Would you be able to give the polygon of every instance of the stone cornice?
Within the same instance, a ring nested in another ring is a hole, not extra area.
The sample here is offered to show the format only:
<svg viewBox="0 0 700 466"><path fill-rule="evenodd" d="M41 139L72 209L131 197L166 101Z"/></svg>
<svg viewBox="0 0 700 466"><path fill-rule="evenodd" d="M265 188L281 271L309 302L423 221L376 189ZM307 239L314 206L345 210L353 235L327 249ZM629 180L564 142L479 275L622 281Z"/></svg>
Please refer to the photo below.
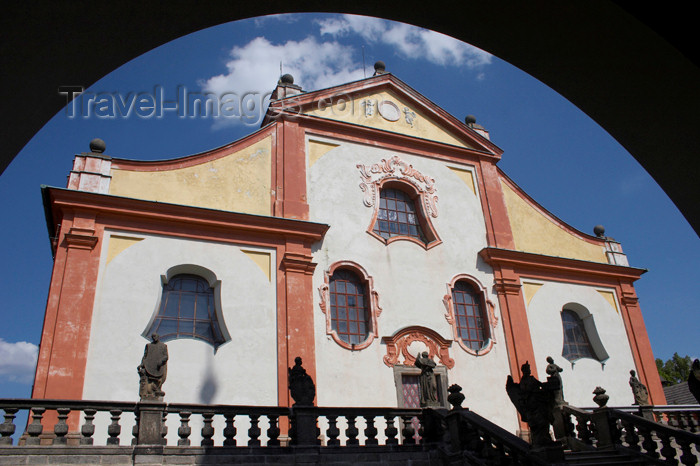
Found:
<svg viewBox="0 0 700 466"><path fill-rule="evenodd" d="M632 282L638 280L647 270L637 268L558 257L491 247L486 247L478 253L484 261L493 266L505 266L513 269L523 275L534 271L538 275L554 278L561 278L567 275L582 277L592 277L614 281Z"/></svg>
<svg viewBox="0 0 700 466"><path fill-rule="evenodd" d="M45 202L51 204L47 206L56 222L60 223L63 213L69 211L79 211L92 212L103 217L136 219L141 222L167 223L171 225L186 225L190 228L218 230L223 230L233 233L247 233L274 237L308 244L319 241L323 238L329 226L324 224L292 219L209 209L129 198L57 188L46 187Z"/></svg>

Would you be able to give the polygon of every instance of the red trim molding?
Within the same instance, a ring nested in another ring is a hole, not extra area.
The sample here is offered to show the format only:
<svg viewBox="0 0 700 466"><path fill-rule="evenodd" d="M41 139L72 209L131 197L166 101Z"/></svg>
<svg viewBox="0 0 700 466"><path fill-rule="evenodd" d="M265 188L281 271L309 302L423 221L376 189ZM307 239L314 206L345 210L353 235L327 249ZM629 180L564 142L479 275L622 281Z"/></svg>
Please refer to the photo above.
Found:
<svg viewBox="0 0 700 466"><path fill-rule="evenodd" d="M414 341L422 342L429 348L429 357L432 358L438 356L440 362L450 369L454 368L455 362L450 356L449 349L452 344L452 340L447 340L443 338L436 332L430 329L419 326L410 326L397 331L393 336L387 337L382 337L382 342L386 345L387 353L383 359L385 364L390 367L398 364L401 356L403 360L402 365L414 365L416 358L409 353L408 348Z"/></svg>
<svg viewBox="0 0 700 466"><path fill-rule="evenodd" d="M350 350L361 350L371 345L374 339L378 337L378 318L382 311L382 309L379 304L379 294L374 288L374 284L373 277L368 274L359 264L351 261L339 261L332 264L324 274L324 284L319 287L320 300L319 305L326 318L326 333L331 336L338 345ZM367 296L369 306L370 318L367 340L359 344L351 344L341 339L335 330L332 329L330 307L330 295L329 291L330 279L335 271L339 269L347 269L359 274L366 286Z"/></svg>
<svg viewBox="0 0 700 466"><path fill-rule="evenodd" d="M374 209L372 219L367 230L369 234L387 245L395 241L404 240L413 242L428 250L442 243L430 219L438 216L437 204L438 200L435 187L435 180L431 177L423 174L397 156L393 156L389 159L383 159L378 163L368 166L361 164L357 164L362 180L360 187L364 194L363 204ZM421 227L426 238L427 244L415 238L405 235L398 235L385 239L373 231L378 217L380 193L383 186L390 186L394 184L404 188L409 188L417 205L417 213Z"/></svg>
<svg viewBox="0 0 700 466"><path fill-rule="evenodd" d="M471 275L465 274L459 274L452 279L447 285L447 293L443 298L443 303L447 312L445 315L446 320L452 326L454 338L464 351L475 356L480 356L488 353L492 348L496 341L495 336L495 332L498 322L498 318L495 314L495 305L492 301L488 299L487 291L479 281ZM475 287L480 297L480 301L484 307L483 312L487 315L484 316L487 325L488 335L483 347L476 351L467 346L460 337L456 320L452 295L452 291L456 283L461 280L466 281Z"/></svg>

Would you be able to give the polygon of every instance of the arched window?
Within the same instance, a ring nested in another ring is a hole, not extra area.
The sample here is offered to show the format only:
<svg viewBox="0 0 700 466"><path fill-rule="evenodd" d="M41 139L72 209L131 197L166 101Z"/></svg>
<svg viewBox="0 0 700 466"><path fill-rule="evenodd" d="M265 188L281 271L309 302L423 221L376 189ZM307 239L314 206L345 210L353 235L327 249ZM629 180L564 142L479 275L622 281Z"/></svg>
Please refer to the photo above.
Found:
<svg viewBox="0 0 700 466"><path fill-rule="evenodd" d="M377 220L374 225L373 232L385 239L397 236L406 236L414 238L424 243L427 243L421 227L414 200L408 194L401 190L392 188L383 188L380 192L380 203L377 215Z"/></svg>
<svg viewBox="0 0 700 466"><path fill-rule="evenodd" d="M490 351L495 341L493 334L499 320L495 315L495 304L488 299L487 291L477 279L467 274L459 274L453 278L451 282L447 283L447 293L442 300L447 312L445 318L452 326L454 338L465 351L476 356L484 355Z"/></svg>
<svg viewBox="0 0 700 466"><path fill-rule="evenodd" d="M216 348L225 341L217 316L214 291L207 280L197 275L189 274L178 274L163 283L162 294L159 309L148 331L146 337L156 332L163 342L180 338L192 338L202 340L211 344Z"/></svg>
<svg viewBox="0 0 700 466"><path fill-rule="evenodd" d="M583 321L576 312L568 309L563 309L561 313L564 337L563 344L562 356L566 359L572 362L582 358L589 358L598 360L588 337Z"/></svg>
<svg viewBox="0 0 700 466"><path fill-rule="evenodd" d="M452 291L452 295L457 333L466 346L475 351L481 350L488 336L487 322L484 317L483 306L481 302L481 298L476 292L471 284L464 280L459 280L455 285Z"/></svg>
<svg viewBox="0 0 700 466"><path fill-rule="evenodd" d="M394 241L407 240L415 243L426 249L430 249L442 243L430 219L438 217L438 199L434 179L418 170L398 156L394 156L388 159L382 159L380 163L369 165L357 164L362 180L359 187L364 193L363 203L374 210L367 232L372 236L388 245Z"/></svg>
<svg viewBox="0 0 700 466"><path fill-rule="evenodd" d="M331 317L331 327L338 335L340 339L352 345L363 343L367 338L370 324L368 312L368 302L365 287L357 275L351 271L346 269L335 270L331 278L329 285Z"/></svg>
<svg viewBox="0 0 700 466"><path fill-rule="evenodd" d="M378 294L373 288L373 280L362 267L352 261L342 261L332 264L325 274L325 282L319 289L321 300L320 305L321 309L326 316L326 331L340 346L353 350L360 350L369 346L377 335L377 318L382 310L378 302Z"/></svg>

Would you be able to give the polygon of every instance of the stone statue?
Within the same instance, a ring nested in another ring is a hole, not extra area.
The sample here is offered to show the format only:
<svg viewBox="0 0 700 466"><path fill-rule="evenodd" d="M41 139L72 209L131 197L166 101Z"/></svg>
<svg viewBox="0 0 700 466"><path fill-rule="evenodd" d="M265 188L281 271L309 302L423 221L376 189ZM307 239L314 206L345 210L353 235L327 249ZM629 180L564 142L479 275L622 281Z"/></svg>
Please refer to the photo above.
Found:
<svg viewBox="0 0 700 466"><path fill-rule="evenodd" d="M436 378L434 371L436 364L429 356L428 351L418 355L414 365L422 371L419 378L420 386L420 407L439 407L438 396L438 391Z"/></svg>
<svg viewBox="0 0 700 466"><path fill-rule="evenodd" d="M629 380L629 384L632 389L633 394L634 398L634 405L645 406L649 405L648 395L648 391L646 386L639 381L634 370L631 370L630 373L631 376Z"/></svg>
<svg viewBox="0 0 700 466"><path fill-rule="evenodd" d="M302 366L302 361L301 357L296 357L294 367L288 369L288 376L290 393L295 402L293 406L312 406L315 396L315 386L313 381Z"/></svg>
<svg viewBox="0 0 700 466"><path fill-rule="evenodd" d="M137 369L140 376L140 387L139 394L141 400L155 400L162 401L165 394L161 389L167 375L167 370L168 352L166 344L160 341L159 335L155 333L151 335L152 342L146 345L141 363Z"/></svg>
<svg viewBox="0 0 700 466"><path fill-rule="evenodd" d="M548 379L553 378L557 380L560 387L559 389L554 391L554 398L555 408L559 408L568 403L564 400L563 391L563 386L562 379L560 373L564 371L561 367L554 363L553 357L549 356L546 359L548 363L546 367L546 372L548 376Z"/></svg>
<svg viewBox="0 0 700 466"><path fill-rule="evenodd" d="M700 403L700 359L695 359L692 364L690 373L688 379L688 387L690 392L694 396L698 403Z"/></svg>
<svg viewBox="0 0 700 466"><path fill-rule="evenodd" d="M527 423L530 429L532 446L536 448L554 446L550 433L550 426L554 421L553 413L555 392L561 389L559 379L550 376L544 384L532 376L529 361L521 366L522 376L519 383L514 382L512 376L507 377L506 390L511 400L520 414L523 421Z"/></svg>

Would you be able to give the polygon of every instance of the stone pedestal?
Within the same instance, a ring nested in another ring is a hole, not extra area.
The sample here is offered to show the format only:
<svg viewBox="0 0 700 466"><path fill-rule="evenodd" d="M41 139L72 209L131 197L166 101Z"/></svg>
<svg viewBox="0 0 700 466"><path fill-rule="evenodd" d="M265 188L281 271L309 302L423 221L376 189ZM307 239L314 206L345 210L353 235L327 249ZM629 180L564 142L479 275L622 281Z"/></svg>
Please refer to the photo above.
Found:
<svg viewBox="0 0 700 466"><path fill-rule="evenodd" d="M146 405L141 405L137 408L138 412L138 445L162 445L164 441L162 434L163 420L163 415L165 407L164 403L150 403Z"/></svg>

